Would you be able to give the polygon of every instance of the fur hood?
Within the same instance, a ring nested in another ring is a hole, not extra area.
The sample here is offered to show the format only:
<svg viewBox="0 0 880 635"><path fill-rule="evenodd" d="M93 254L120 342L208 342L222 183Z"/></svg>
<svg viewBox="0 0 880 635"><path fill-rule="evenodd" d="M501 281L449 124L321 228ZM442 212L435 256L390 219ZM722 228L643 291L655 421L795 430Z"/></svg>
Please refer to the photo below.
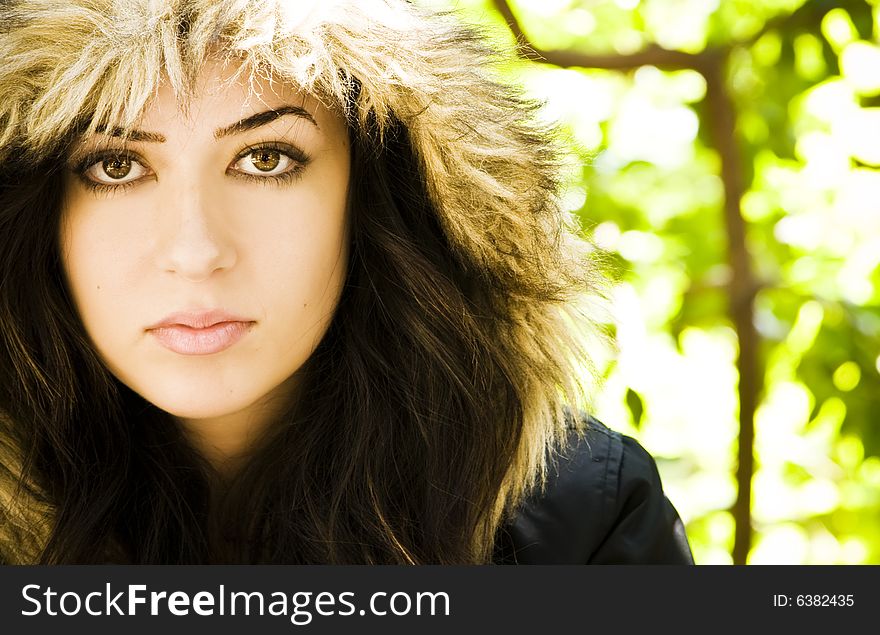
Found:
<svg viewBox="0 0 880 635"><path fill-rule="evenodd" d="M559 156L553 131L536 122L535 105L497 77L498 64L506 59L487 46L484 38L449 14L431 12L405 0L5 0L0 9L0 164L14 151L48 157L72 131L92 132L99 126L126 131L134 126L162 82L170 83L184 108L195 78L206 57L218 55L241 60L243 72L294 83L337 108L364 133L380 138L392 119L405 124L430 197L455 255L471 272L500 289L531 289L527 297L507 293L512 317L506 345L522 356L522 369L515 378L524 408L524 439L518 463L512 467L507 490L500 496L498 514L543 477L549 448L564 435L563 408L568 405L583 409L585 389L579 382L587 372L584 343L589 332L579 299L591 291L587 244L578 237L577 226L557 205ZM11 449L6 447L0 464L6 462L7 478L0 480L0 505L12 510ZM23 516L12 524L26 525Z"/></svg>

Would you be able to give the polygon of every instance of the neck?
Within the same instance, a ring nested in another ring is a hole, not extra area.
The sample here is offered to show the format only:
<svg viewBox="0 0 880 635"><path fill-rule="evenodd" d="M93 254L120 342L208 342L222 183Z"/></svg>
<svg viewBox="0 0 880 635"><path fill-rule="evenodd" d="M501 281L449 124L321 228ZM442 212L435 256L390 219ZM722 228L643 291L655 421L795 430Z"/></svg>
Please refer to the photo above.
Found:
<svg viewBox="0 0 880 635"><path fill-rule="evenodd" d="M178 418L186 435L195 448L214 468L220 474L230 474L237 471L255 441L258 429L263 430L269 422L259 421L247 413L233 413L217 417L193 419L189 418Z"/></svg>
<svg viewBox="0 0 880 635"><path fill-rule="evenodd" d="M293 394L293 378L291 378L253 404L239 411L211 417L198 418L178 417L177 419L189 440L195 448L211 465L221 478L234 475L243 465L259 440L274 421L280 417L288 401L284 398Z"/></svg>

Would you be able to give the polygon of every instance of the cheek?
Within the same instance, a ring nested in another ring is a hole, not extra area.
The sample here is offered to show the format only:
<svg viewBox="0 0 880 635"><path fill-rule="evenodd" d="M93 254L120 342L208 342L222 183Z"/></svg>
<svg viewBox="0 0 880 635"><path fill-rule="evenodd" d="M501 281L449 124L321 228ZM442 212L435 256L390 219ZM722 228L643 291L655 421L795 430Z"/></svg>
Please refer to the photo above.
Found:
<svg viewBox="0 0 880 635"><path fill-rule="evenodd" d="M307 327L301 320L322 320L332 313L344 283L349 251L346 215L328 209L314 200L302 197L297 206L288 208L288 213L270 220L268 216L261 221L262 231L255 232L248 250L252 255L258 274L263 300L275 306L277 312L297 319L300 328Z"/></svg>
<svg viewBox="0 0 880 635"><path fill-rule="evenodd" d="M74 303L87 332L101 349L103 340L113 339L116 328L124 322L123 316L133 309L131 292L135 289L133 272L137 262L143 261L139 251L144 245L145 228L124 224L88 209L72 208L65 211L60 229L59 242L63 271Z"/></svg>
<svg viewBox="0 0 880 635"><path fill-rule="evenodd" d="M261 313L267 318L263 346L276 352L275 363L283 365L287 372L294 372L312 352L324 335L335 312L345 279L349 254L345 191L324 190L328 180L322 179L314 186L309 182L304 182L290 191L266 198L258 209L260 213L254 214L239 235L248 244L240 243L239 263L244 270L240 274L254 283L254 296L262 306Z"/></svg>

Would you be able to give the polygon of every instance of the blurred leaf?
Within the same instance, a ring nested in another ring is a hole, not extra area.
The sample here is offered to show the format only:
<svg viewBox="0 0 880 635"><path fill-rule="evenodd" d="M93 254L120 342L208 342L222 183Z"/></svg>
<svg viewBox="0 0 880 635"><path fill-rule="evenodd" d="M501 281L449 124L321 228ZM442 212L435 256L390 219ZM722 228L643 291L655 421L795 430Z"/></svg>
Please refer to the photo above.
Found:
<svg viewBox="0 0 880 635"><path fill-rule="evenodd" d="M642 423L642 419L644 411L644 406L641 398L635 391L628 387L626 394L626 402L632 416L636 428L640 428Z"/></svg>

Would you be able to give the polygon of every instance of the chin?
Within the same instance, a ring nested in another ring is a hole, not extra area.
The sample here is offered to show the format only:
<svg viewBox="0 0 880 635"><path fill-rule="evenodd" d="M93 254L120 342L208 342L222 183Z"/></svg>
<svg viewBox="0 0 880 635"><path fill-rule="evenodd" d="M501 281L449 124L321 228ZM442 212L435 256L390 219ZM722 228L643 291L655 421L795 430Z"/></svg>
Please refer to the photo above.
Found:
<svg viewBox="0 0 880 635"><path fill-rule="evenodd" d="M205 420L219 418L237 413L247 407L247 403L240 406L230 404L218 403L214 401L210 403L183 403L171 401L165 403L149 400L155 405L166 412L180 419L201 420Z"/></svg>
<svg viewBox="0 0 880 635"><path fill-rule="evenodd" d="M222 417L234 414L246 409L258 400L259 394L250 395L250 391L236 391L214 387L207 389L201 386L184 383L180 383L174 386L164 386L151 390L136 390L142 397L157 407L178 418L193 419L206 419Z"/></svg>

